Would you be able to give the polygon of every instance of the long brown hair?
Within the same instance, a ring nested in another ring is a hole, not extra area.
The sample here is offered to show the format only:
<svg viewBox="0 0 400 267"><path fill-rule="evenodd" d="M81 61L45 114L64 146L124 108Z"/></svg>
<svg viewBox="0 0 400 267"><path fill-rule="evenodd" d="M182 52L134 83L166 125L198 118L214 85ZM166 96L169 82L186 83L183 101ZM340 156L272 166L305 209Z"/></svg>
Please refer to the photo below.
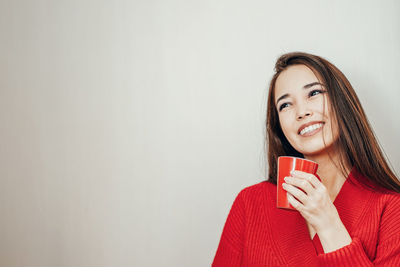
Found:
<svg viewBox="0 0 400 267"><path fill-rule="evenodd" d="M311 69L321 82L327 89L328 96L330 101L330 109L338 124L339 133L339 137L335 145L338 149L339 155L339 166L345 176L347 176L346 170L346 166L352 166L359 175L354 176L357 180L368 179L360 183L373 190L381 188L391 191L400 192L400 182L390 167L384 156L359 100L355 92L350 83L342 72L335 66L325 59L315 55L301 52L294 52L281 55L275 65L275 73L272 78L269 87L266 123L266 144L268 152L268 162L269 166L268 181L276 184L277 164L277 160L279 156L289 156L304 157L301 153L295 150L287 140L281 129L277 110L275 106L275 84L278 77L282 71L293 65L304 65Z"/></svg>

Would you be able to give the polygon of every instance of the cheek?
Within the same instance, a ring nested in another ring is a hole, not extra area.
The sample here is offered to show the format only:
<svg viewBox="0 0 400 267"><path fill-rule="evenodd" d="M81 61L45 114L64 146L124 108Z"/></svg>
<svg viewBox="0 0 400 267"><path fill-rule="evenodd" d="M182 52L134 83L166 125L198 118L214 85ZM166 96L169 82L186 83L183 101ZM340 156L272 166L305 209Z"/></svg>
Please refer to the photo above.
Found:
<svg viewBox="0 0 400 267"><path fill-rule="evenodd" d="M339 129L337 125L334 122L330 121L329 120L329 125L328 123L327 127L324 127L324 133L325 142L331 143L335 143L337 140L339 136Z"/></svg>
<svg viewBox="0 0 400 267"><path fill-rule="evenodd" d="M328 107L328 111L324 116L328 121L329 119L329 129L330 133L329 134L331 138L335 141L338 139L339 133L339 128L335 114L332 113L330 109L331 109L329 105Z"/></svg>
<svg viewBox="0 0 400 267"><path fill-rule="evenodd" d="M291 133L293 133L293 124L289 118L288 114L283 114L285 115L280 115L279 118L280 124L282 131L289 140Z"/></svg>

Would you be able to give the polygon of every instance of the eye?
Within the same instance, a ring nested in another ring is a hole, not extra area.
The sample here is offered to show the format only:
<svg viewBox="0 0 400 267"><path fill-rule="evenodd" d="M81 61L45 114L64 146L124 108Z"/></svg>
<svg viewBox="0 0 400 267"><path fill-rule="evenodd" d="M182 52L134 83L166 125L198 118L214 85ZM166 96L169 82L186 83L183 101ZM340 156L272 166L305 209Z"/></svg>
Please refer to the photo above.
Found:
<svg viewBox="0 0 400 267"><path fill-rule="evenodd" d="M310 97L320 94L324 93L327 91L320 89L317 89L310 91L309 96Z"/></svg>
<svg viewBox="0 0 400 267"><path fill-rule="evenodd" d="M279 106L279 111L280 111L285 108L288 107L289 103L283 103L283 104Z"/></svg>

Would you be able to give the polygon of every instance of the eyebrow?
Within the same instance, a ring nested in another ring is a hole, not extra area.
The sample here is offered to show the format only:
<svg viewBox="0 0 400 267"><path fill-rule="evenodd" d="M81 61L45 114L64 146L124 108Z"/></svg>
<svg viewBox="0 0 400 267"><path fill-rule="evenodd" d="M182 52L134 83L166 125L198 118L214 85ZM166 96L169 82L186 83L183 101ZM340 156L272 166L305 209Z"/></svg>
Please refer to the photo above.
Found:
<svg viewBox="0 0 400 267"><path fill-rule="evenodd" d="M310 83L303 86L303 89L307 89L315 85L319 85L323 86L324 85L318 82L312 82L314 83ZM277 99L276 104L281 100L286 98L289 97L289 94L285 94L281 96Z"/></svg>

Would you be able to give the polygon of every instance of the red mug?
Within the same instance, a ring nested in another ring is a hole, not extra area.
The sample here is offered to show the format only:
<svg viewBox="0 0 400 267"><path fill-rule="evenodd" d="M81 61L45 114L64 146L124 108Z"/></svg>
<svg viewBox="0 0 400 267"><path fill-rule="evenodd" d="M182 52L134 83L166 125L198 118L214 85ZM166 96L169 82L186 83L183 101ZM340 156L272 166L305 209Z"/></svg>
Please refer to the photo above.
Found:
<svg viewBox="0 0 400 267"><path fill-rule="evenodd" d="M282 184L284 181L284 177L291 176L290 172L294 170L305 172L315 175L317 171L318 167L317 163L310 160L305 159L301 158L286 156L278 157L278 161L277 184L277 208L281 208L291 210L296 210L289 202L287 198L287 191L283 189ZM320 178L317 176L318 180Z"/></svg>

